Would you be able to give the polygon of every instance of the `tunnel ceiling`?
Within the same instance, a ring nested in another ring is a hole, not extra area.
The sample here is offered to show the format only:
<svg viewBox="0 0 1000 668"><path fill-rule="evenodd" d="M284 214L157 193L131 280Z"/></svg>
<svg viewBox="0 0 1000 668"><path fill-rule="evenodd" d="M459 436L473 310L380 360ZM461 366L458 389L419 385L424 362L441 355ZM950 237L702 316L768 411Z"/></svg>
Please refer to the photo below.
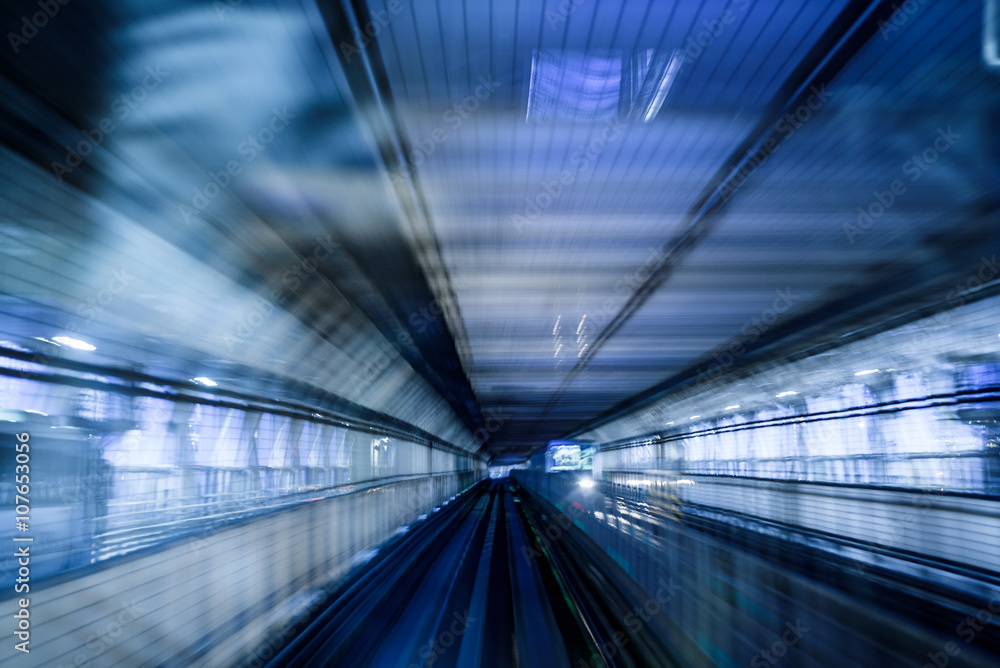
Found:
<svg viewBox="0 0 1000 668"><path fill-rule="evenodd" d="M271 389L287 377L474 447L480 443L496 461L518 458L552 438L570 435L665 392L713 365L725 371L839 336L887 315L948 298L956 284L981 269L980 249L997 247L997 106L1000 84L979 0L908 2L905 11L888 2L770 0L507 2L324 0L312 2L114 3L102 8L67 6L48 29L5 56L3 137L11 221L0 226L21 277L6 292L5 338L32 342L41 324L54 327L105 283L111 266L126 266L140 278L84 326L102 341L96 360L181 377L209 371L224 383L247 388L246 368L267 371ZM56 182L50 166L104 116L117 124L99 150ZM167 72L125 116L110 101L161 67ZM281 127L261 151L246 151L247 130ZM261 297L280 305L284 313L247 328ZM210 199L203 195L234 158L241 169ZM322 243L323 260L289 278ZM14 26L24 12L12 4L3 15ZM175 248L161 253L147 230ZM64 277L46 288L46 271Z"/></svg>
<svg viewBox="0 0 1000 668"><path fill-rule="evenodd" d="M845 328L860 305L904 294L928 275L954 270L955 260L995 233L995 202L985 201L982 175L997 173L980 151L993 135L984 112L997 97L998 77L981 59L980 2L928 3L897 17L888 2L555 2L396 4L372 0L355 6L357 25L368 27L362 50L340 47L345 70L363 66L374 74L360 86L375 127L398 130L385 171L395 190L426 219L434 252L424 254L429 273L445 277L456 308L442 316L466 353L462 363L485 415L497 417L491 437L494 455L510 456L566 434L641 394L727 357L728 345L741 341L747 350L835 319ZM859 219L859 206L876 217Z"/></svg>

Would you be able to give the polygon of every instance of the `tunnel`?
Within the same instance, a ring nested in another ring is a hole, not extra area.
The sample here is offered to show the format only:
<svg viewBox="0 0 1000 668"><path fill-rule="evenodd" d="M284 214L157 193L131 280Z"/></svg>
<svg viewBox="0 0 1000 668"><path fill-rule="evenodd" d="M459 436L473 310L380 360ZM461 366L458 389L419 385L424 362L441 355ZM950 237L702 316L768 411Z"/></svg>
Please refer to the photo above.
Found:
<svg viewBox="0 0 1000 668"><path fill-rule="evenodd" d="M1000 660L1000 0L6 0L0 8L0 499L2 667L380 668L990 668Z"/></svg>

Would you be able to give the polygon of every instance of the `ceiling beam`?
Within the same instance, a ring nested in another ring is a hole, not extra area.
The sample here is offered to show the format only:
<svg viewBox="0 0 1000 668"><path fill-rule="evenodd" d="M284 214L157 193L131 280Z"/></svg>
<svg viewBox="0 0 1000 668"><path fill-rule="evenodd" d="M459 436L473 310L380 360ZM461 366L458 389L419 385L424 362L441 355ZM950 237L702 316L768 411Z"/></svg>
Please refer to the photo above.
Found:
<svg viewBox="0 0 1000 668"><path fill-rule="evenodd" d="M895 10L888 0L853 0L847 4L784 83L762 115L760 121L735 150L703 191L687 215L683 230L663 245L645 280L638 285L620 310L597 335L554 393L536 424L556 405L566 390L604 346L663 284L688 254L710 234L719 220L719 215L735 193L760 165L791 135L778 129L786 115L822 96L824 89L879 29L879 22L888 19Z"/></svg>
<svg viewBox="0 0 1000 668"><path fill-rule="evenodd" d="M481 410L468 378L471 356L464 324L430 213L412 168L406 157L409 153L406 136L396 111L385 66L375 37L359 48L354 38L371 19L366 2L346 0L319 0L318 7L350 89L357 115L371 131L382 176L395 194L403 225L381 245L380 253L394 255L394 260L380 263L380 267L370 267L370 259L360 254L354 259L383 296L395 316L388 323L384 317L375 324L394 342L404 331L415 346L402 346L400 353L443 397L473 433L486 435L479 439L485 448L489 441ZM419 317L436 311L440 312L442 317ZM406 354L416 346L420 358Z"/></svg>

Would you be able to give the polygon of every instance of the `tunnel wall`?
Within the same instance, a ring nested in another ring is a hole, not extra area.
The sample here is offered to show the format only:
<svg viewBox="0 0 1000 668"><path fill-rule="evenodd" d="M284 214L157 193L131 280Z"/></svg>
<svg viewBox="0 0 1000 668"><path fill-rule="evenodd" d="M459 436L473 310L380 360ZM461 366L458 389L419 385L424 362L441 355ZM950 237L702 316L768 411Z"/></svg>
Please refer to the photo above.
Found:
<svg viewBox="0 0 1000 668"><path fill-rule="evenodd" d="M131 665L218 666L249 658L247 648L257 648L261 660L282 641L282 626L297 615L324 602L323 587L341 581L351 568L367 560L375 549L422 514L475 483L479 474L468 472L413 476L363 485L349 494L303 503L281 510L80 570L32 587L29 596L32 632L31 665L64 666ZM20 656L11 642L0 648L0 664ZM45 629L59 629L58 636L47 636Z"/></svg>
<svg viewBox="0 0 1000 668"><path fill-rule="evenodd" d="M965 643L967 636L954 631L962 616L943 625L946 632L928 630L914 620L926 621L920 607L907 607L900 598L892 612L858 594L883 591L885 569L893 566L888 555L869 564L846 543L822 552L814 548L823 539L818 533L781 534L779 524L763 522L756 532L747 524L735 530L686 506L677 507L665 497L646 493L662 481L650 476L614 482L598 481L593 488L579 485L589 474L515 471L511 475L533 498L547 504L551 512L541 545L573 539L590 551L593 561L640 585L648 598L636 602L636 612L613 621L622 629L639 626L662 637L684 666L764 667L777 664L805 666L921 665L951 642L961 647L958 656L943 655L955 666L991 666L983 651L984 633ZM992 616L1000 612L1000 591L982 603L981 611ZM761 506L735 497L748 514ZM988 517L963 517L967 528Z"/></svg>
<svg viewBox="0 0 1000 668"><path fill-rule="evenodd" d="M597 551L654 595L661 579L676 578L684 592L664 608L673 625L662 626L692 666L700 660L720 665L774 665L784 656L789 665L992 665L983 652L1000 652L995 629L975 630L964 619L992 620L1000 613L1000 530L1000 364L996 360L1000 300L957 287L938 308L896 324L885 323L777 360L742 369L737 351L719 351L684 385L574 437L598 445L592 472L545 474L542 452L531 459L532 470L512 472L525 488L567 513L581 506L568 532L585 534ZM784 631L800 622L812 629L793 645L782 646Z"/></svg>
<svg viewBox="0 0 1000 668"><path fill-rule="evenodd" d="M28 434L30 473L30 531L36 550L31 577L42 579L190 534L204 531L307 499L343 494L359 484L398 477L477 471L476 456L414 432L404 432L397 426L348 423L307 407L288 404L237 402L207 392L180 397L167 391L140 393L133 385L104 378L93 386L76 386L68 373L45 382L30 377L43 366L0 357L0 365L29 376L0 378L5 393L0 415L5 426L0 441L0 519L6 519L0 534L9 541L15 532L15 433ZM7 579L17 567L11 553L0 556L0 577Z"/></svg>
<svg viewBox="0 0 1000 668"><path fill-rule="evenodd" d="M594 468L600 471L638 471L661 470L691 474L870 485L1000 495L1000 362L996 361L1000 329L1000 296L967 303L957 291L936 313L850 340L825 342L788 358L738 370L738 359L730 352L719 353L685 386L577 436L599 445Z"/></svg>

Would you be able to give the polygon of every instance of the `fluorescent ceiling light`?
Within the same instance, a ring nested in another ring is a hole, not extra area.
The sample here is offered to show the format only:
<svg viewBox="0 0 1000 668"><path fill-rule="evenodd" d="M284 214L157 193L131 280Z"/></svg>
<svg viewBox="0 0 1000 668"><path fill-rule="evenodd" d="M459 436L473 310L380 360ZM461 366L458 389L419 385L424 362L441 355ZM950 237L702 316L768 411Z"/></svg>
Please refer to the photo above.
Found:
<svg viewBox="0 0 1000 668"><path fill-rule="evenodd" d="M798 393L795 391L785 391L776 395L777 398L779 398L787 396L795 395Z"/></svg>
<svg viewBox="0 0 1000 668"><path fill-rule="evenodd" d="M209 378L205 377L197 377L192 379L193 381L209 387L214 387L218 385L216 382Z"/></svg>
<svg viewBox="0 0 1000 668"><path fill-rule="evenodd" d="M739 403L734 405L726 406L724 410L729 410L741 408L740 407Z"/></svg>
<svg viewBox="0 0 1000 668"><path fill-rule="evenodd" d="M984 11L982 37L982 52L983 58L987 65L994 67L1000 66L1000 40L997 35L1000 31L1000 3L996 0L987 0L984 4Z"/></svg>
<svg viewBox="0 0 1000 668"><path fill-rule="evenodd" d="M555 120L589 123L615 120L650 121L657 116L680 71L684 58L681 51L659 53L654 49L647 49L632 54L614 50L595 53L544 49L534 51L530 71L526 120L550 121Z"/></svg>
<svg viewBox="0 0 1000 668"><path fill-rule="evenodd" d="M620 52L603 55L590 55L580 52L565 52L553 50L537 50L533 55L529 86L527 120L565 120L581 122L593 122L616 119L618 115L622 72L622 57Z"/></svg>
<svg viewBox="0 0 1000 668"><path fill-rule="evenodd" d="M680 51L675 51L672 55L669 62L663 72L659 81L654 98L652 100L643 118L643 122L649 122L657 115L680 69L683 58Z"/></svg>
<svg viewBox="0 0 1000 668"><path fill-rule="evenodd" d="M855 373L854 375L857 376L863 376L872 374L880 372L879 371L879 369L870 369L866 370L863 370Z"/></svg>
<svg viewBox="0 0 1000 668"><path fill-rule="evenodd" d="M70 337L64 336L53 337L53 341L61 345L75 349L87 351L91 351L96 350L96 347L84 341Z"/></svg>

